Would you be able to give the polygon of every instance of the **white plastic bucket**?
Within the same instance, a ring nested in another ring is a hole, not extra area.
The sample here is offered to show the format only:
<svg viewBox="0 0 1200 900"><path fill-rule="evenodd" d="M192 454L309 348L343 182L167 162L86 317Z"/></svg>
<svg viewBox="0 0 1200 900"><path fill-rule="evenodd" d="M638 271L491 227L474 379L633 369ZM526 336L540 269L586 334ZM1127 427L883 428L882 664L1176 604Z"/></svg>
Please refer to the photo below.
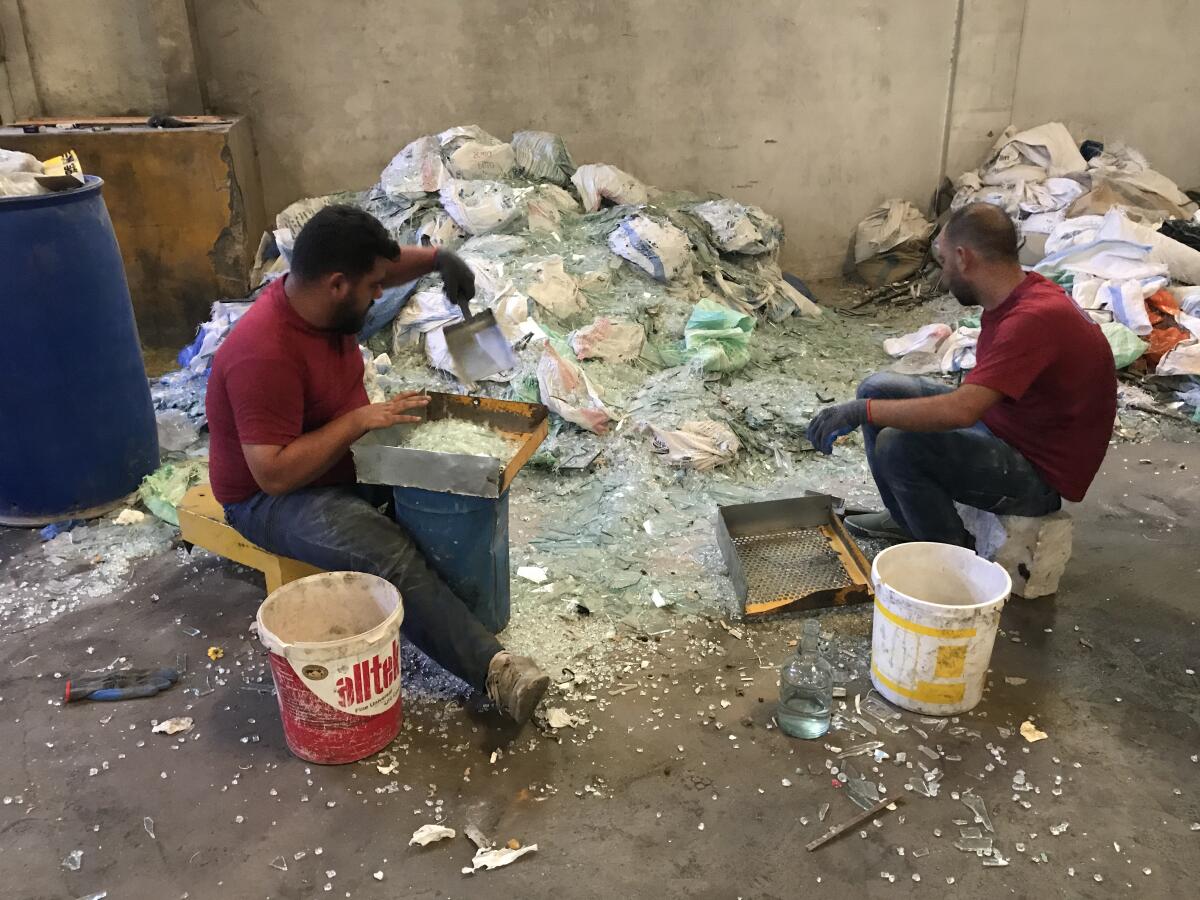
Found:
<svg viewBox="0 0 1200 900"><path fill-rule="evenodd" d="M880 552L872 566L875 601L872 641L872 682L885 699L903 708L929 715L952 715L972 709L981 699L1002 608L1012 589L1011 578L1002 566L979 557L968 549L945 544L917 542L897 545Z"/></svg>
<svg viewBox="0 0 1200 900"><path fill-rule="evenodd" d="M270 594L257 613L259 636L269 653L286 738L291 751L303 759L325 764L352 762L378 751L396 737L401 722L399 633L403 615L402 598L393 584L374 575L352 572L333 572L314 575L286 584Z"/></svg>

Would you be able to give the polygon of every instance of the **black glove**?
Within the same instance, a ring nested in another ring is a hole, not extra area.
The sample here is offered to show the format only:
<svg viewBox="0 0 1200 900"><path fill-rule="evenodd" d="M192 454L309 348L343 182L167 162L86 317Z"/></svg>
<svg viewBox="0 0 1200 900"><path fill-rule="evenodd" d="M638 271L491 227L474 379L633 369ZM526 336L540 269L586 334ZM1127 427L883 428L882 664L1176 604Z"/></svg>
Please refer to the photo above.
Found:
<svg viewBox="0 0 1200 900"><path fill-rule="evenodd" d="M838 438L850 433L867 422L867 400L854 400L826 408L816 415L809 424L806 431L807 438L818 450L827 455L831 454L834 441Z"/></svg>
<svg viewBox="0 0 1200 900"><path fill-rule="evenodd" d="M450 301L460 306L466 318L471 317L466 305L475 295L475 280L473 271L458 255L450 251L439 249L435 255L435 266L443 280L445 294Z"/></svg>

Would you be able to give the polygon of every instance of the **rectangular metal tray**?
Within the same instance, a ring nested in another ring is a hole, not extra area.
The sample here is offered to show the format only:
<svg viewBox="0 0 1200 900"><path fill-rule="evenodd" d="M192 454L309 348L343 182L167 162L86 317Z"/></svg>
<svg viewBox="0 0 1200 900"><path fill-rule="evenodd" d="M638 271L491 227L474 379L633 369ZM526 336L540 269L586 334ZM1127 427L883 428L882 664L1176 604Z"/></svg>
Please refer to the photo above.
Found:
<svg viewBox="0 0 1200 900"><path fill-rule="evenodd" d="M433 392L429 392L430 402L424 413L428 422L452 418L484 424L521 441L514 454L507 460L478 456L408 449L404 445L407 435L420 424L403 424L371 432L352 445L358 480L363 483L415 488L496 499L507 490L518 472L529 460L548 434L548 409L543 405Z"/></svg>
<svg viewBox="0 0 1200 900"><path fill-rule="evenodd" d="M870 567L864 555L834 512L835 499L824 494L718 508L717 529L718 542L745 617L756 618L871 601Z"/></svg>

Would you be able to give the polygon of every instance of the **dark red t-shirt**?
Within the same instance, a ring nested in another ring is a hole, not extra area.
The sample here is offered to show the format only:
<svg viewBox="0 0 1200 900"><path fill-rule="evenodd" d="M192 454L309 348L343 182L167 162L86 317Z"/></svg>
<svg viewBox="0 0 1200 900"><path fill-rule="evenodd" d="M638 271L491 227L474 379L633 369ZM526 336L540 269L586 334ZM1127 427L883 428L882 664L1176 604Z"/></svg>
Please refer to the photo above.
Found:
<svg viewBox="0 0 1200 900"><path fill-rule="evenodd" d="M1102 332L1057 285L1031 272L999 307L983 313L975 368L965 377L965 383L982 385L1005 395L982 418L992 432L1026 457L1055 490L1068 501L1082 500L1102 462L1111 437L1116 413L1117 384L1113 354Z"/></svg>
<svg viewBox="0 0 1200 900"><path fill-rule="evenodd" d="M210 437L210 481L214 497L223 504L241 502L261 490L244 459L242 444L284 445L369 402L363 384L364 364L355 336L322 331L308 324L288 303L282 277L266 288L235 326L215 354L207 390L206 406ZM350 452L311 484L326 485L354 482L355 472Z"/></svg>

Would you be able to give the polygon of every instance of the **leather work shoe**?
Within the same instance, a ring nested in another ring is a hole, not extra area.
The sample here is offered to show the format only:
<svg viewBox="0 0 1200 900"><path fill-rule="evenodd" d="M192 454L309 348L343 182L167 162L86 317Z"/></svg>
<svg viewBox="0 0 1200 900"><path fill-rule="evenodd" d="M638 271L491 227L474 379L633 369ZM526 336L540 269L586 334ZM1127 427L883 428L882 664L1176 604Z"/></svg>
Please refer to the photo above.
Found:
<svg viewBox="0 0 1200 900"><path fill-rule="evenodd" d="M548 675L542 672L534 660L528 657L514 655L506 651L502 651L494 656L490 662L486 683L487 696L508 716L520 724L529 720L548 687L550 679Z"/></svg>
<svg viewBox="0 0 1200 900"><path fill-rule="evenodd" d="M848 530L856 536L880 539L895 543L911 542L913 538L900 527L888 511L872 513L866 513L846 516L844 522Z"/></svg>

